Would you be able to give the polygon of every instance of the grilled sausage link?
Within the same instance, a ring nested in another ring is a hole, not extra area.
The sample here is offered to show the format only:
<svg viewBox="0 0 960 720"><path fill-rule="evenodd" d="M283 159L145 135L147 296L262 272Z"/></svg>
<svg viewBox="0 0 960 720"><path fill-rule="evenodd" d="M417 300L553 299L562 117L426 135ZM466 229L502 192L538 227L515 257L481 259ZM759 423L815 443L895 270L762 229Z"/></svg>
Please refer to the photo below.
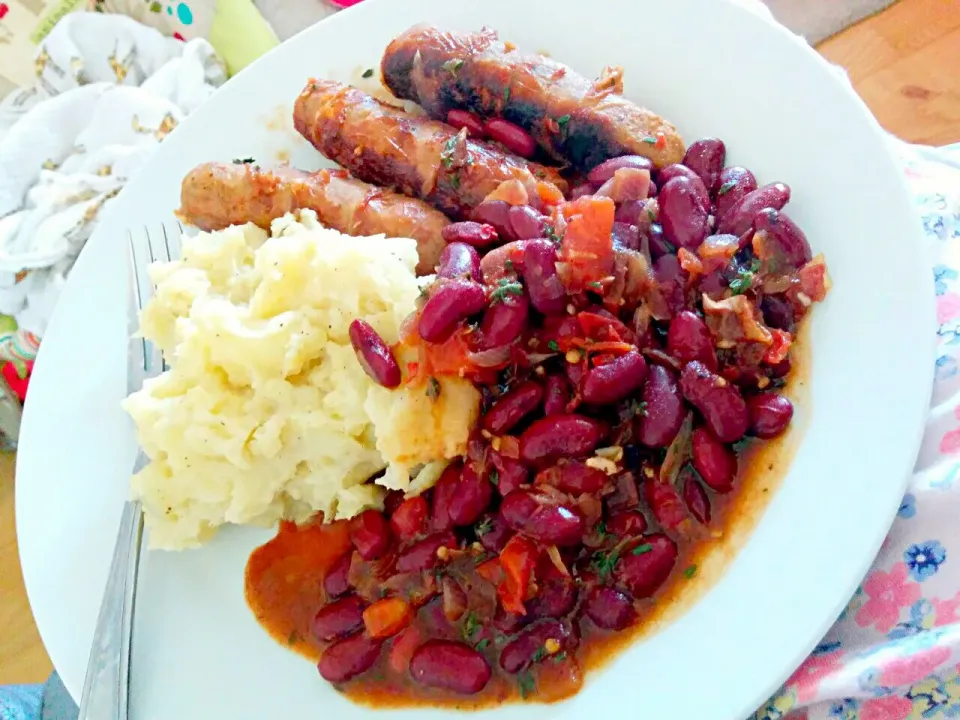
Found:
<svg viewBox="0 0 960 720"><path fill-rule="evenodd" d="M408 198L354 179L344 171L323 170L313 173L287 168L264 169L248 164L205 163L192 170L182 181L179 217L186 223L204 230L217 230L236 224L251 222L266 229L272 220L294 211L308 209L315 211L321 224L352 236L384 234L389 237L416 239L419 257L417 273L423 275L433 273L445 244L440 234L449 221L444 215L420 200Z"/></svg>
<svg viewBox="0 0 960 720"><path fill-rule="evenodd" d="M563 65L540 55L524 55L499 40L495 32L488 30L471 34L450 33L428 25L415 26L396 38L387 48L380 65L384 82L397 97L418 102L433 118L445 118L451 109L469 109L483 118L502 117L525 128L547 154L584 172L610 158L625 155L643 155L659 167L682 161L685 150L684 143L673 124L622 97L622 69L608 67L601 78L593 82Z"/></svg>
<svg viewBox="0 0 960 720"><path fill-rule="evenodd" d="M466 139L466 135L443 123L413 116L399 109L385 105L362 91L333 81L311 80L294 104L294 123L297 130L323 154L362 180L392 188L412 197L420 197L454 218L468 219L470 212L504 181L517 179L530 187L539 180L551 182L564 192L568 187L557 171L508 154L491 145Z"/></svg>

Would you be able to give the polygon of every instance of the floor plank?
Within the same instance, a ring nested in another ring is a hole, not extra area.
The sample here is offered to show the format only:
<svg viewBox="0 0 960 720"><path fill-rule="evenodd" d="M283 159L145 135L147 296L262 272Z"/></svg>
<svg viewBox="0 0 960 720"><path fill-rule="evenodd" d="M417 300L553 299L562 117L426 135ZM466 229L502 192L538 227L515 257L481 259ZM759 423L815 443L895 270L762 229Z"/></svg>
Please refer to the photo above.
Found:
<svg viewBox="0 0 960 720"><path fill-rule="evenodd" d="M856 88L885 128L906 140L931 144L943 144L960 140L960 2L956 0L902 0L891 8L824 42L819 49L827 58L847 69ZM14 519L13 456L0 454L0 638L0 684L43 681L51 669L50 662L43 649L29 611L17 557Z"/></svg>

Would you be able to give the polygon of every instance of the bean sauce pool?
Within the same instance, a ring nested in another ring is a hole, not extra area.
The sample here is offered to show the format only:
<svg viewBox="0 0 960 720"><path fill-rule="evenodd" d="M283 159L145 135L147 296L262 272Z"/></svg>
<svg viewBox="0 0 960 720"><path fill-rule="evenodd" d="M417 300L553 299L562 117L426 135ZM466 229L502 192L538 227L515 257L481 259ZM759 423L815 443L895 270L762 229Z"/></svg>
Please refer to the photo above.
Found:
<svg viewBox="0 0 960 720"><path fill-rule="evenodd" d="M643 633L670 620L707 588L748 534L791 459L798 434L792 400L804 406L808 354L803 330L808 309L830 288L823 258L813 257L803 232L783 211L791 192L783 182L760 186L747 168L724 167L725 149L719 139L707 138L691 145L683 163L657 170L643 157L614 158L594 168L566 200L550 189L506 183L473 212L473 219L448 226L437 276L402 329L399 346L391 348L361 319L351 327L352 344L365 371L382 386L436 395L443 374L470 379L483 393L482 415L463 457L449 464L434 486L417 498L390 492L382 510L368 510L345 522L283 523L276 537L251 555L246 574L246 599L261 625L277 640L317 662L320 675L355 701L376 706L445 705L470 709L515 700L554 702L578 693L587 675Z"/></svg>

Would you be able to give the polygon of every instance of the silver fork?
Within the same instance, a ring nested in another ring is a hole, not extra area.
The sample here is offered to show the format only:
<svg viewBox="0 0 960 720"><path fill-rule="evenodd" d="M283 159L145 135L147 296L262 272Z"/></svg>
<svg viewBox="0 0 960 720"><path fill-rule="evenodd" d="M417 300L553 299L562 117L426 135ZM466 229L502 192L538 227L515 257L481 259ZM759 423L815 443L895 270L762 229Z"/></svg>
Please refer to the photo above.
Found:
<svg viewBox="0 0 960 720"><path fill-rule="evenodd" d="M142 508L139 501L128 501L124 505L112 561L91 648L81 700L78 720L129 720L129 684L134 605L143 528ZM181 228L176 223L166 223L149 229L130 231L128 235L128 393L139 390L145 380L154 377L167 367L158 348L145 339L136 336L139 325L139 312L152 296L154 290L146 269L150 263L179 257L179 243ZM141 448L134 465L133 473L139 472L149 461Z"/></svg>

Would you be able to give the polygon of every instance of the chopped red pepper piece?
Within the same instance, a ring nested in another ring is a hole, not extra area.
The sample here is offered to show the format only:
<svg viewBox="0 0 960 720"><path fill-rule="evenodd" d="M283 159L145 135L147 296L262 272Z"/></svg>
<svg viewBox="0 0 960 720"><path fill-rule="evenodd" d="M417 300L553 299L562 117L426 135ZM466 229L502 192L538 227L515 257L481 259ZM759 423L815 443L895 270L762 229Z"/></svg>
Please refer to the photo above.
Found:
<svg viewBox="0 0 960 720"><path fill-rule="evenodd" d="M536 546L531 542L520 536L513 536L500 553L500 563L504 572L504 581L498 585L498 592L503 608L509 612L525 615L527 611L522 603L526 600L531 578L538 554Z"/></svg>
<svg viewBox="0 0 960 720"><path fill-rule="evenodd" d="M787 356L792 343L792 337L790 333L779 329L772 328L769 330L773 339L762 360L769 365L776 365L783 361Z"/></svg>
<svg viewBox="0 0 960 720"><path fill-rule="evenodd" d="M585 196L561 206L562 216L568 220L563 236L558 260L566 267L560 276L569 291L578 292L591 289L591 283L598 283L611 275L613 270L613 257L612 234L615 210L615 204L609 197Z"/></svg>

